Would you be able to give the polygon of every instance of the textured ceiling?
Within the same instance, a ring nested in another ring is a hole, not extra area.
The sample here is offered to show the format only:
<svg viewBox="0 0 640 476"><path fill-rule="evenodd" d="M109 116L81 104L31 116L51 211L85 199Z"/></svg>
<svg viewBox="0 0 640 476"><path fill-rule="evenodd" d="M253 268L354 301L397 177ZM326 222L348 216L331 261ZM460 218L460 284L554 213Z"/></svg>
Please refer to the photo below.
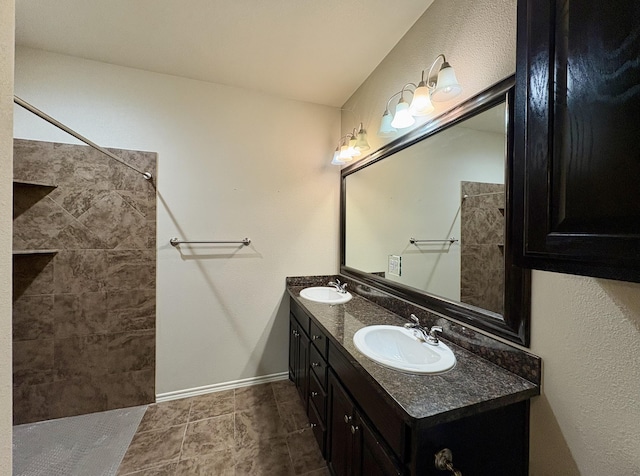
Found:
<svg viewBox="0 0 640 476"><path fill-rule="evenodd" d="M98 61L262 91L280 96L333 106L341 106L434 0L200 0L16 0L16 44Z"/></svg>

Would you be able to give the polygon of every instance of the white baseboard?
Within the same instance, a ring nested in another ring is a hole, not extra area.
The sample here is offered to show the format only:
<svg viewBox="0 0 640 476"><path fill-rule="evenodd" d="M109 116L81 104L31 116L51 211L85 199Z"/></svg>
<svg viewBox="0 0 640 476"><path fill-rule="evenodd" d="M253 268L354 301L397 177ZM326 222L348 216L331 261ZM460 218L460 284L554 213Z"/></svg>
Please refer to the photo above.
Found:
<svg viewBox="0 0 640 476"><path fill-rule="evenodd" d="M162 402L212 393L227 390L239 388L266 383L284 380L288 379L288 372L284 372L263 376L249 378L233 381L223 383L204 386L181 390L163 393L156 395L156 402Z"/></svg>

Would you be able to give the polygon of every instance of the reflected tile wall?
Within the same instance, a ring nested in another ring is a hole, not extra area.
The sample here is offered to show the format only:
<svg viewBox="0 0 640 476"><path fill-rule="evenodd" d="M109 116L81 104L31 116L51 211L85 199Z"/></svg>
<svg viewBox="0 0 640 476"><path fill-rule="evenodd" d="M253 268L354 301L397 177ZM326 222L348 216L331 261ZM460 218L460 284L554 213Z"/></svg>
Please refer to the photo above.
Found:
<svg viewBox="0 0 640 476"><path fill-rule="evenodd" d="M156 197L154 185L135 172L88 147L26 140L14 140L14 180L14 192L13 250L58 250L55 254L14 256L13 323L14 425L148 403L155 399L155 363ZM112 150L127 163L156 175L156 153Z"/></svg>
<svg viewBox="0 0 640 476"><path fill-rule="evenodd" d="M461 301L500 314L504 313L504 185L474 182L461 182L462 199L461 217Z"/></svg>

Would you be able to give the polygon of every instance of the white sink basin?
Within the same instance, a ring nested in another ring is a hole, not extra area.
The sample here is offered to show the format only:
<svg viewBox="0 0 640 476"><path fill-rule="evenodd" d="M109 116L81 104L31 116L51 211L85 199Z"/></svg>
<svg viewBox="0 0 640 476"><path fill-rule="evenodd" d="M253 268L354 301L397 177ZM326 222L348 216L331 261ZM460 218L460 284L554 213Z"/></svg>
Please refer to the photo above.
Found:
<svg viewBox="0 0 640 476"><path fill-rule="evenodd" d="M419 374L432 374L441 373L451 369L456 365L456 359L450 348L440 341L438 345L431 345L421 340L414 334L414 330L398 326L380 325L363 327L354 334L353 341L358 350L371 359L383 366L404 372Z"/></svg>
<svg viewBox="0 0 640 476"><path fill-rule="evenodd" d="M342 304L347 302L352 299L352 295L348 292L344 293L340 293L333 287L309 287L311 288L306 288L300 291L300 296L308 300L321 303L330 304Z"/></svg>

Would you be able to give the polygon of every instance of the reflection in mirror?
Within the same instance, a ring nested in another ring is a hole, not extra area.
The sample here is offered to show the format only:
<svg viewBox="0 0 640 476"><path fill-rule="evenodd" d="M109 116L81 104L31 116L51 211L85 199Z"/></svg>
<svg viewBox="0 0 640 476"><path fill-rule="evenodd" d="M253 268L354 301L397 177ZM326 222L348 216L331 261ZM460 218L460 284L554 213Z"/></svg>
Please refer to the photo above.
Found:
<svg viewBox="0 0 640 476"><path fill-rule="evenodd" d="M508 99L513 90L513 78L508 78L449 112L381 149L360 163L343 170L342 195L342 272L399 292L402 296L438 312L473 324L519 343L528 344L529 272L513 268L506 224L508 220L508 180L511 156Z"/></svg>
<svg viewBox="0 0 640 476"><path fill-rule="evenodd" d="M503 280L504 180L506 135L504 102L488 110L368 167L345 178L346 201L345 264L350 267L379 275L426 292L473 305L502 314L504 289Z"/></svg>

